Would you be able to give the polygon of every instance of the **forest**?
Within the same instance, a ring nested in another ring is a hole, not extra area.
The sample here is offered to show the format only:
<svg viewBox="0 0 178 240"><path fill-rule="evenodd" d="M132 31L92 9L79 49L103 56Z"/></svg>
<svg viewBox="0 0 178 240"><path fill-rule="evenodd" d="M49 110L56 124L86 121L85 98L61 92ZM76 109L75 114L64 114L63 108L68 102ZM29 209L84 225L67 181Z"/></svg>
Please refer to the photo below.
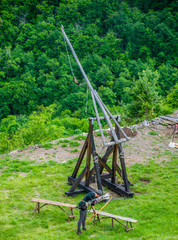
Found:
<svg viewBox="0 0 178 240"><path fill-rule="evenodd" d="M176 1L164 0L160 1L156 0L66 0L45 0L0 0L0 153L6 153L14 149L23 148L33 144L37 144L75 134L88 131L88 118L95 116L93 105L90 93L86 83L69 49L67 50L61 30L63 24L66 33L71 42L80 61L91 83L112 113L121 115L122 125L135 123L161 115L171 114L178 106L178 83L177 58L178 54L177 29L177 18L178 14ZM73 73L80 85L76 85L73 79Z"/></svg>

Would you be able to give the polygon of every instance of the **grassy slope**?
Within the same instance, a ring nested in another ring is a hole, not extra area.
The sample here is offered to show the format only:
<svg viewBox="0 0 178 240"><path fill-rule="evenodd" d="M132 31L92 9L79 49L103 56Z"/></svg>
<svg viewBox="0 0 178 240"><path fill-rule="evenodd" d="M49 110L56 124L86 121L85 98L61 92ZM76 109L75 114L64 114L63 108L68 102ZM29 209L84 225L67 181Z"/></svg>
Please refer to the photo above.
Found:
<svg viewBox="0 0 178 240"><path fill-rule="evenodd" d="M74 210L77 216L76 221L67 222L67 216L59 208L52 206L47 206L42 209L40 214L34 217L33 212L35 204L30 201L34 197L77 204L84 194L79 195L76 197L68 197L63 193L69 189L67 182L67 176L71 175L73 169L75 165L76 161L69 161L64 164L59 164L52 161L45 163L38 164L31 161L22 161L8 158L0 160L0 239L7 240L16 240L29 239L37 240L46 239L50 240L63 239L125 239L140 240L157 239L172 240L178 238L178 233L176 227L176 215L177 211L176 206L177 201L176 188L176 156L168 152L164 153L170 155L170 162L161 165L155 164L153 159L148 165L135 164L128 169L129 180L137 185L132 190L143 194L137 194L131 199L121 199L111 201L103 211L137 219L138 223L134 224L134 230L127 233L122 226L115 222L114 230L111 228L111 219L105 219L93 225L91 220L87 224L87 231L80 236L76 235L76 231L67 232L76 226L78 218L78 209ZM95 208L99 210L105 203L101 203ZM150 179L149 183L145 182Z"/></svg>

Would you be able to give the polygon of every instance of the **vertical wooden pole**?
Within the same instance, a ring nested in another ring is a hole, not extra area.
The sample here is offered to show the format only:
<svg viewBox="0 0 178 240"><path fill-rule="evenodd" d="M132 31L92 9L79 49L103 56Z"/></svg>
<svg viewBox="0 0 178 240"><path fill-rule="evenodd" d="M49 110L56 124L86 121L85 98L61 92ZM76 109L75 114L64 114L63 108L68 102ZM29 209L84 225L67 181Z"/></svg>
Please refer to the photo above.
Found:
<svg viewBox="0 0 178 240"><path fill-rule="evenodd" d="M72 175L73 178L76 178L77 174L83 159L86 151L87 149L88 144L88 140L89 134L87 135L87 139L86 139L84 144L80 153L80 155L78 159L77 163L73 172Z"/></svg>
<svg viewBox="0 0 178 240"><path fill-rule="evenodd" d="M102 185L100 173L99 169L98 156L96 152L96 150L94 140L93 134L91 134L91 138L92 150L93 159L94 165L96 176L98 189L102 191Z"/></svg>
<svg viewBox="0 0 178 240"><path fill-rule="evenodd" d="M87 169L85 181L85 185L88 187L89 185L90 171L91 155L91 135L93 131L93 124L92 119L89 119L89 131L88 138L88 142L87 147L88 145L87 152L87 159L86 163Z"/></svg>
<svg viewBox="0 0 178 240"><path fill-rule="evenodd" d="M114 148L112 162L112 171L111 182L114 183L115 183L116 179L116 171L117 157L117 145L115 145Z"/></svg>
<svg viewBox="0 0 178 240"><path fill-rule="evenodd" d="M126 169L125 164L124 153L122 148L122 144L120 142L118 145L119 156L122 170L122 178L124 181L124 186L126 191L129 191L129 184L128 182ZM117 127L116 130L119 140L120 138L119 130Z"/></svg>
<svg viewBox="0 0 178 240"><path fill-rule="evenodd" d="M38 208L38 213L40 213L40 203L38 203L38 207L37 210Z"/></svg>

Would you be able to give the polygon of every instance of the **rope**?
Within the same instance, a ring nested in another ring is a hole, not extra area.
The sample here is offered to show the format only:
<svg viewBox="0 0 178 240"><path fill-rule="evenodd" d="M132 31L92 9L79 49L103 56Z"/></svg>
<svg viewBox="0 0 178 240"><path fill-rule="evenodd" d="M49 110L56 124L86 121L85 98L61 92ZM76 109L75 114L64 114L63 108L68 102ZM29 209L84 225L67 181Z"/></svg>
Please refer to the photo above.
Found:
<svg viewBox="0 0 178 240"><path fill-rule="evenodd" d="M85 113L87 113L87 109L88 101L88 86L87 84L87 88L86 99L86 108Z"/></svg>
<svg viewBox="0 0 178 240"><path fill-rule="evenodd" d="M112 199L111 197L110 200L98 211L85 222L88 222L89 221L94 217L107 205L108 205L108 204ZM73 231L74 230L78 228L76 227L74 228L73 229L68 231L69 232Z"/></svg>
<svg viewBox="0 0 178 240"><path fill-rule="evenodd" d="M70 67L73 77L74 75L73 68L72 67L70 58L67 46L67 44L64 36L65 47L66 45L66 50L67 54Z"/></svg>

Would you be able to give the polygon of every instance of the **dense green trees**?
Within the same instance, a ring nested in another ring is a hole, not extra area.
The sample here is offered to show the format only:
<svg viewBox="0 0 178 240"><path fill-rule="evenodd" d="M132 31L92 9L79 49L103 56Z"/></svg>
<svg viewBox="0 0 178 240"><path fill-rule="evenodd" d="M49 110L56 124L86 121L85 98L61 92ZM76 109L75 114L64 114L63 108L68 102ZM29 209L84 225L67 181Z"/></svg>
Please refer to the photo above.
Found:
<svg viewBox="0 0 178 240"><path fill-rule="evenodd" d="M8 116L25 116L30 121L30 115L41 106L47 107L55 103L55 109L52 119L63 117L68 113L68 117L81 118L93 116L94 112L91 97L87 95L87 86L74 59L69 51L73 71L80 85L79 87L74 83L69 64L63 37L60 30L60 25L63 24L66 32L93 86L97 91L107 106L115 111L124 109L129 115L136 116L140 118L145 117L145 110L150 117L160 113L167 113L176 108L177 80L177 16L176 1L145 1L139 0L135 1L129 0L122 1L114 0L77 0L59 1L43 0L39 1L21 0L14 1L0 0L0 118L2 125L5 118L14 122L15 120ZM3 134L4 128L0 128Z"/></svg>

